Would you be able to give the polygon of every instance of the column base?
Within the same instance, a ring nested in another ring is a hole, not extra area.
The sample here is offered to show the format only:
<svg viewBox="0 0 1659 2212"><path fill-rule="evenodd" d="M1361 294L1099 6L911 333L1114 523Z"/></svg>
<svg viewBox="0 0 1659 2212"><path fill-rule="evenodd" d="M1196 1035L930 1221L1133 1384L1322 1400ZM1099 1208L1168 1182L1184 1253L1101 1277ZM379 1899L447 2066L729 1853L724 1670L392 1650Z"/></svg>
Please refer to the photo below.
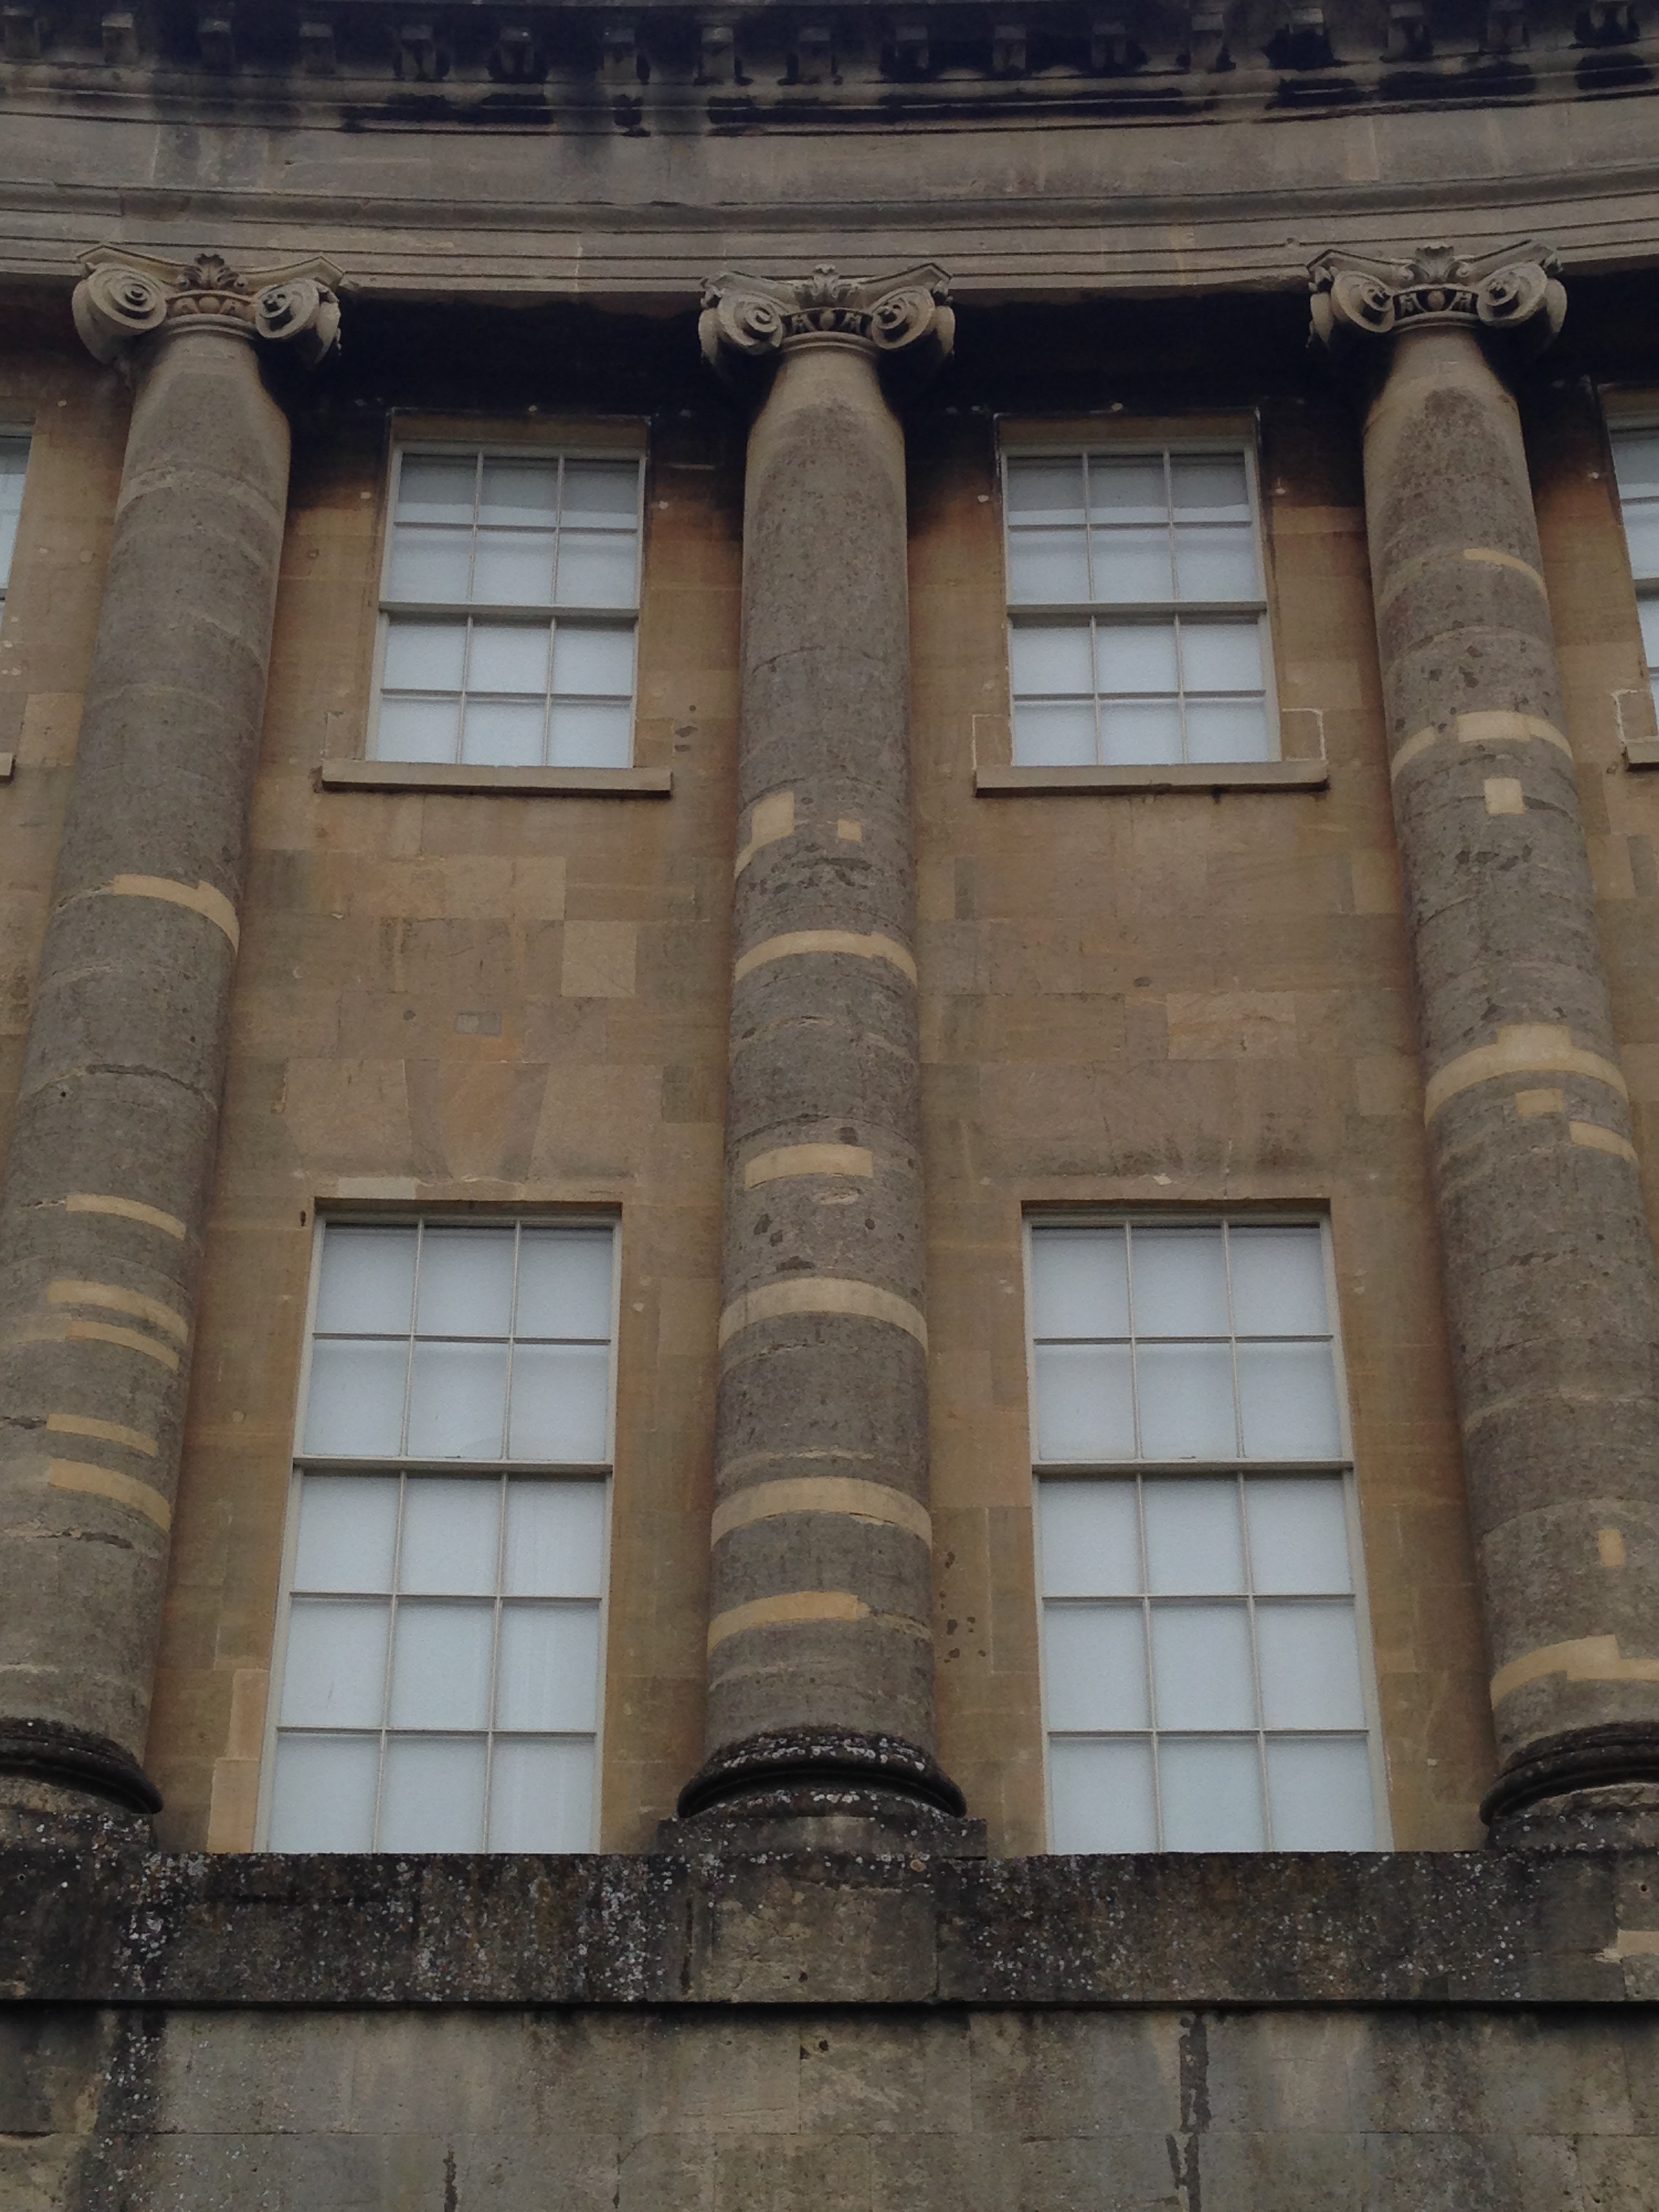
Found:
<svg viewBox="0 0 1659 2212"><path fill-rule="evenodd" d="M809 1729L754 1736L717 1751L680 1793L677 1819L659 1824L656 1848L680 1854L807 1849L972 1856L985 1856L984 1823L965 1819L963 1794L928 1753L899 1739L831 1730Z"/></svg>
<svg viewBox="0 0 1659 2212"><path fill-rule="evenodd" d="M1543 1739L1510 1762L1480 1808L1493 1847L1533 1849L1659 1848L1659 1723L1631 1721Z"/></svg>
<svg viewBox="0 0 1659 2212"><path fill-rule="evenodd" d="M0 1719L0 1844L76 1845L96 1840L117 1841L145 1848L152 1847L151 1817L161 1808L162 1798L142 1768L114 1741L46 1720Z"/></svg>

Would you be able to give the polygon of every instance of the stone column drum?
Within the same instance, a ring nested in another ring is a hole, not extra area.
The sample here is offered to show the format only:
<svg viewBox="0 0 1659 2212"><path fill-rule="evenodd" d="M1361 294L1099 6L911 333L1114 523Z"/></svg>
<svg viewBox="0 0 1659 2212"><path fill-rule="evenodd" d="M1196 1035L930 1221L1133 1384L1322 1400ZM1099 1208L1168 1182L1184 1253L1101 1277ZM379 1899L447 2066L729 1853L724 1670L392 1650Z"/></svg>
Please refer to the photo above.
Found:
<svg viewBox="0 0 1659 2212"><path fill-rule="evenodd" d="M680 1798L681 1814L954 1815L963 1801L935 1763L917 1018L910 792L906 486L902 433L881 386L884 362L927 367L949 348L952 328L943 272L930 266L875 283L843 279L827 269L791 283L723 274L705 288L704 350L723 373L773 377L750 434L746 474L740 775L706 1764Z"/></svg>
<svg viewBox="0 0 1659 2212"><path fill-rule="evenodd" d="M1483 1808L1498 1840L1639 1839L1659 1817L1659 1290L1610 1009L1520 423L1506 380L1521 353L1550 340L1565 308L1547 251L1524 245L1473 263L1437 246L1401 264L1330 253L1313 267L1315 328L1373 374L1364 434L1366 507L1394 794L1417 985L1428 1126L1469 1493L1490 1650L1501 1773Z"/></svg>
<svg viewBox="0 0 1659 2212"><path fill-rule="evenodd" d="M160 1800L142 1768L227 1045L249 807L262 719L289 466L289 424L263 384L257 345L281 345L314 360L333 342L339 310L321 265L240 274L210 254L186 267L101 249L75 296L76 323L96 357L128 362L136 392L109 567L0 1208L0 1838L141 1825Z"/></svg>

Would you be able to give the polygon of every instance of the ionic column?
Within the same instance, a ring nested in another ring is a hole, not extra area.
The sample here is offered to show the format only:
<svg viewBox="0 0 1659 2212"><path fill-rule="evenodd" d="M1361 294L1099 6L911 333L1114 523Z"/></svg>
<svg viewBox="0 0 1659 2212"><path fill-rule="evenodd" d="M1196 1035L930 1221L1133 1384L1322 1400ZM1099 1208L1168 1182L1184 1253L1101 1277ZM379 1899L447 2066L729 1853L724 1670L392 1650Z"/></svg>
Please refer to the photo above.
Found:
<svg viewBox="0 0 1659 2212"><path fill-rule="evenodd" d="M1426 1115L1502 1770L1485 1807L1497 1840L1638 1839L1659 1820L1659 1291L1613 1031L1520 425L1506 380L1519 352L1549 341L1565 308L1547 252L1527 245L1471 263L1437 247L1399 264L1331 253L1313 267L1315 328L1373 372L1364 429L1364 490L1396 816L1418 991Z"/></svg>
<svg viewBox="0 0 1659 2212"><path fill-rule="evenodd" d="M137 1828L160 1802L140 1764L152 1685L227 1044L249 807L261 726L288 484L289 424L263 385L257 344L281 345L314 359L332 343L339 312L321 267L239 273L210 254L187 267L102 249L75 295L76 327L98 359L127 362L136 390L113 539L0 1208L0 1837L67 1837L100 1826Z"/></svg>
<svg viewBox="0 0 1659 2212"><path fill-rule="evenodd" d="M721 275L706 287L702 340L717 368L770 383L750 435L746 472L740 769L706 1765L681 1796L681 1812L827 1817L904 1812L927 1819L961 1812L962 1797L935 1765L922 1205L910 789L906 483L902 433L881 386L884 362L927 363L948 350L952 328L943 272L930 267L866 283L823 270L798 283Z"/></svg>

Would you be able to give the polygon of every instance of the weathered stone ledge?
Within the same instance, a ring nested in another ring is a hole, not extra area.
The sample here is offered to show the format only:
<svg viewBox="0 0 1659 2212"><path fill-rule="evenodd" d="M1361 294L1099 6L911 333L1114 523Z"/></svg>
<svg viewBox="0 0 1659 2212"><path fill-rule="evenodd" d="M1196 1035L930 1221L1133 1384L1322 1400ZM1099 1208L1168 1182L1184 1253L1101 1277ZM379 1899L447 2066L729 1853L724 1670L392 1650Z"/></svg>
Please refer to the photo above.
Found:
<svg viewBox="0 0 1659 2212"><path fill-rule="evenodd" d="M1659 1999L1659 1855L1610 1851L1035 1858L986 1862L790 1855L699 1863L664 1856L179 1856L22 1849L0 1853L0 1999L82 2002L301 2006L745 2004L1198 2006L1583 2004Z"/></svg>

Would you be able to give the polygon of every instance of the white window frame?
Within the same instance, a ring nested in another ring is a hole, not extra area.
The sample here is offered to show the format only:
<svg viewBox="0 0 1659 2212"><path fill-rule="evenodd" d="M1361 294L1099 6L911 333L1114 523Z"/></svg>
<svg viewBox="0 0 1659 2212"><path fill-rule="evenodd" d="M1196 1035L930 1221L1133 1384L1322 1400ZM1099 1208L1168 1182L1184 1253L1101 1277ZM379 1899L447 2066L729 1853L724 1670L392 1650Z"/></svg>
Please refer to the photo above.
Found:
<svg viewBox="0 0 1659 2212"><path fill-rule="evenodd" d="M1387 1766L1357 1482L1332 1231L1329 1213L1316 1209L1257 1210L1221 1206L1189 1211L1133 1207L1027 1210L1021 1231L1035 1583L1039 1626L1048 1601L1042 1587L1041 1495L1044 1484L1079 1480L1273 1476L1277 1479L1341 1478L1364 1714L1370 1773L1376 1851L1393 1850ZM1341 1450L1332 1461L1228 1458L1220 1460L1046 1462L1038 1457L1032 1254L1033 1231L1052 1228L1214 1227L1225 1221L1244 1226L1316 1227L1321 1234ZM1045 1844L1051 1852L1054 1847L1048 1692L1044 1636L1036 1638L1042 1735ZM1264 1769L1263 1799L1266 1849L1274 1850ZM1253 1667L1256 1667L1254 1593L1245 1594L1250 1614ZM1272 1731L1257 1723L1258 1757L1266 1735L1297 1731ZM1144 1590L1139 1599L1144 1615L1152 1600ZM1152 1741L1162 1732L1152 1727L1145 1733ZM1162 1843L1148 1856L1163 1856Z"/></svg>
<svg viewBox="0 0 1659 2212"><path fill-rule="evenodd" d="M531 627L562 621L585 623L629 632L634 641L634 672L629 708L629 765L636 761L640 692L639 641L642 619L647 544L648 453L644 445L598 445L578 441L535 444L488 440L394 438L389 461L366 755L378 761L386 643L394 617L497 622ZM391 587L403 461L406 456L512 461L634 463L638 471L635 516L635 591L632 609L533 603L418 601L392 597Z"/></svg>
<svg viewBox="0 0 1659 2212"><path fill-rule="evenodd" d="M1637 570L1631 551L1629 534L1624 520L1624 494L1619 479L1617 450L1620 434L1659 435L1659 412L1650 410L1627 414L1603 410L1613 497L1626 552L1626 562L1638 608L1638 623L1644 605L1659 605L1659 570L1647 574ZM1644 635L1640 639L1644 674L1653 699L1656 719L1659 722L1659 659L1649 660Z"/></svg>
<svg viewBox="0 0 1659 2212"><path fill-rule="evenodd" d="M286 1669L303 1482L307 1473L401 1476L404 1482L425 1476L603 1482L603 1528L598 1617L598 1668L592 1824L586 1848L597 1850L601 1822L606 1717L605 1696L615 1468L617 1394L621 1273L621 1222L615 1213L538 1214L530 1211L456 1212L434 1209L387 1213L313 1211L313 1231L303 1342L303 1362L296 1406L282 1551L277 1616L273 1642L257 1799L254 1850L268 1850L280 1723L281 1696ZM497 1227L605 1231L611 1237L612 1258L605 1458L597 1462L548 1462L526 1459L477 1461L403 1455L387 1458L309 1454L303 1451L326 1231L331 1227L403 1229L428 1225L438 1228ZM376 1733L381 1740L375 1820L379 1823L379 1793L384 1780L386 1737L396 1732L383 1723ZM489 1743L497 1732L492 1726L484 1732Z"/></svg>
<svg viewBox="0 0 1659 2212"><path fill-rule="evenodd" d="M1088 624L1091 647L1097 627L1170 620L1255 620L1262 669L1263 698L1270 761L1285 757L1273 654L1267 539L1256 439L1243 430L1208 436L1150 437L1049 441L1005 437L999 441L998 473L1011 757L1018 764L1011 639L1015 628ZM1009 464L1027 459L1110 459L1157 457L1166 459L1212 455L1242 458L1245 467L1260 595L1249 600L1015 602L1011 591ZM1228 762L1191 763L1185 751L1185 690L1181 694L1183 739L1182 765L1235 766ZM1099 712L1102 693L1095 690L1096 763L1101 764ZM1124 762L1122 767L1165 764Z"/></svg>
<svg viewBox="0 0 1659 2212"><path fill-rule="evenodd" d="M0 446L20 446L24 454L23 489L22 497L27 498L28 469L33 459L33 424L9 422L0 420ZM16 561L16 550L15 544L10 556L0 569L0 616L3 616L10 587L11 574ZM21 503L20 500L20 532L21 529Z"/></svg>

